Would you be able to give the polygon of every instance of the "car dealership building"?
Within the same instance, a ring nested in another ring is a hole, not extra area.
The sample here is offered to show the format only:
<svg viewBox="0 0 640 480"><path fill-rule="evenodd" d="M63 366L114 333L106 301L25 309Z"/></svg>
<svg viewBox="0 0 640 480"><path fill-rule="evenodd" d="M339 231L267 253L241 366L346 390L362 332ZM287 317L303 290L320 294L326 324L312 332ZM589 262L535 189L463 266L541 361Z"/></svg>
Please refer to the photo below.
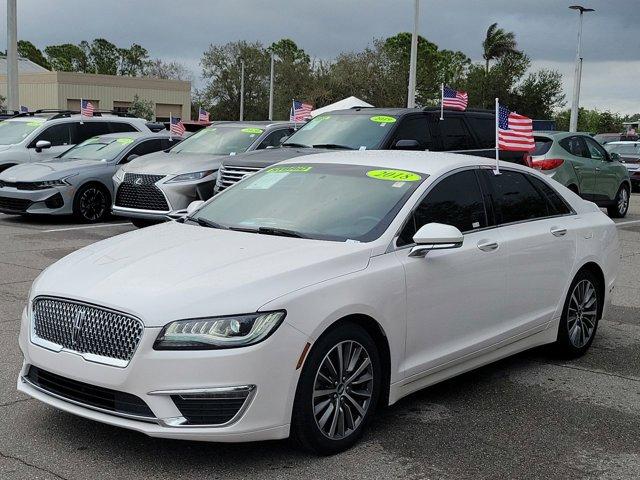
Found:
<svg viewBox="0 0 640 480"><path fill-rule="evenodd" d="M19 86L20 104L27 106L30 110L43 109L63 109L80 110L80 99L90 100L96 109L113 110L126 112L136 94L142 99L152 101L154 106L156 121L168 121L169 113L187 120L190 119L190 102L191 82L143 77L135 77L50 71L24 58L19 58ZM0 95L7 97L6 57L0 55Z"/></svg>

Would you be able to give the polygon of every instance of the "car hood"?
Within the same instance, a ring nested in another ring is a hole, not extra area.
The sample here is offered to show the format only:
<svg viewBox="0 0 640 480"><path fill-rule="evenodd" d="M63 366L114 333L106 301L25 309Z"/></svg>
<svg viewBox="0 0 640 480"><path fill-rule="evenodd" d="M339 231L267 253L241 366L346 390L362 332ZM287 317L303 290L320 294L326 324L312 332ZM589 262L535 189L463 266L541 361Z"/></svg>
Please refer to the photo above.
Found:
<svg viewBox="0 0 640 480"><path fill-rule="evenodd" d="M48 295L73 299L103 306L135 315L142 319L146 326L157 327L177 319L256 312L262 306L278 297L320 282L367 268L372 248L365 243L337 242L281 237L201 227L197 225L170 222L131 232L99 242L70 254L48 268L34 283L33 295Z"/></svg>
<svg viewBox="0 0 640 480"><path fill-rule="evenodd" d="M92 160L76 160L62 161L55 160L47 162L27 163L14 166L0 173L0 179L9 182L23 182L59 179L71 174L78 173L80 170L93 169L114 168L114 163L104 162Z"/></svg>
<svg viewBox="0 0 640 480"><path fill-rule="evenodd" d="M327 152L328 150L324 149L289 147L282 147L280 148L268 149L249 152L234 156L227 157L223 160L224 166L249 166L263 168L285 160L312 154Z"/></svg>
<svg viewBox="0 0 640 480"><path fill-rule="evenodd" d="M174 153L161 151L145 155L137 158L124 166L124 172L151 174L154 175L163 175L189 173L207 170L217 170L224 159L229 157L225 155L191 154L185 153Z"/></svg>

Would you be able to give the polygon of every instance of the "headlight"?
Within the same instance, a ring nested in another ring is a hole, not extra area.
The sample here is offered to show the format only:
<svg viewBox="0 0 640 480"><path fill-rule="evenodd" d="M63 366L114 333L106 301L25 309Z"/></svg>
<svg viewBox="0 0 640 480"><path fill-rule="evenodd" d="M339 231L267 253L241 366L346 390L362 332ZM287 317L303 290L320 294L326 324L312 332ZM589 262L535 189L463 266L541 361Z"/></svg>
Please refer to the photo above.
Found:
<svg viewBox="0 0 640 480"><path fill-rule="evenodd" d="M116 172L113 178L117 181L121 183L124 179L125 173L123 168L119 168Z"/></svg>
<svg viewBox="0 0 640 480"><path fill-rule="evenodd" d="M198 180L210 175L216 172L216 170L208 170L210 171L205 171L189 173L176 176L166 182L167 183L171 183L191 181Z"/></svg>
<svg viewBox="0 0 640 480"><path fill-rule="evenodd" d="M234 316L201 318L174 321L165 326L154 343L154 350L184 350L193 349L197 350L218 349L241 347L255 344L267 338L282 322L287 312L283 311L276 311Z"/></svg>
<svg viewBox="0 0 640 480"><path fill-rule="evenodd" d="M46 189L54 187L64 186L68 186L71 184L66 180L75 175L71 175L61 179L42 181L32 182L33 189L37 190L40 189Z"/></svg>

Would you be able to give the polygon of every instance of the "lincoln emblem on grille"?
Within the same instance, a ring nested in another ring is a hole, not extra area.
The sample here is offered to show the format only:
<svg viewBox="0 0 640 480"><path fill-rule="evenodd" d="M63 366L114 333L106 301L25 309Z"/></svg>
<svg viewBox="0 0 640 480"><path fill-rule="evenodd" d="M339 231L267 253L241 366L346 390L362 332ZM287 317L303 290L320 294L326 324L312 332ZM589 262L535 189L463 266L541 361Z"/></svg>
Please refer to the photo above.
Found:
<svg viewBox="0 0 640 480"><path fill-rule="evenodd" d="M137 186L142 185L143 181L141 177L137 178L133 183Z"/></svg>
<svg viewBox="0 0 640 480"><path fill-rule="evenodd" d="M81 309L76 312L73 322L72 342L75 345L82 328L84 321L86 313L85 309Z"/></svg>

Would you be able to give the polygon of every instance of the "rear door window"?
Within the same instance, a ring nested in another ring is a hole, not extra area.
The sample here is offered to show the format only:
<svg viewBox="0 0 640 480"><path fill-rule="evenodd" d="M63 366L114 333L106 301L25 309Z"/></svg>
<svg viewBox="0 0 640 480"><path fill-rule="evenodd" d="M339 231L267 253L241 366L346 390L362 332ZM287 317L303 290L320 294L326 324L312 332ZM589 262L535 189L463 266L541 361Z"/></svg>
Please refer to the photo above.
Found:
<svg viewBox="0 0 640 480"><path fill-rule="evenodd" d="M578 136L571 136L563 139L559 141L560 146L566 151L572 155L585 158L590 158L590 156L582 138Z"/></svg>
<svg viewBox="0 0 640 480"><path fill-rule="evenodd" d="M474 132L479 142L478 148L495 148L495 119L491 116L473 116L471 115L466 118L471 128Z"/></svg>
<svg viewBox="0 0 640 480"><path fill-rule="evenodd" d="M527 179L540 191L541 191L548 201L549 207L549 215L553 216L556 215L564 215L569 214L573 211L571 209L560 195L560 194L545 182L531 175L526 175Z"/></svg>
<svg viewBox="0 0 640 480"><path fill-rule="evenodd" d="M421 149L426 150L432 149L432 139L426 116L422 115L423 116L415 116L405 117L400 124L395 133L394 136L393 144L399 140L416 140L419 144Z"/></svg>
<svg viewBox="0 0 640 480"><path fill-rule="evenodd" d="M497 224L507 224L547 217L550 215L548 201L532 184L523 173L501 169L499 176L490 171L483 170L483 177L488 184L493 202Z"/></svg>
<svg viewBox="0 0 640 480"><path fill-rule="evenodd" d="M134 126L128 123L122 122L109 122L109 125L112 133L131 132L139 131L134 127Z"/></svg>
<svg viewBox="0 0 640 480"><path fill-rule="evenodd" d="M90 138L110 133L108 122L102 121L87 121L77 125L78 137L77 143L80 143Z"/></svg>
<svg viewBox="0 0 640 480"><path fill-rule="evenodd" d="M445 113L444 120L439 121L439 125L442 144L443 151L466 150L476 148L475 143L462 117L458 116L447 116Z"/></svg>

